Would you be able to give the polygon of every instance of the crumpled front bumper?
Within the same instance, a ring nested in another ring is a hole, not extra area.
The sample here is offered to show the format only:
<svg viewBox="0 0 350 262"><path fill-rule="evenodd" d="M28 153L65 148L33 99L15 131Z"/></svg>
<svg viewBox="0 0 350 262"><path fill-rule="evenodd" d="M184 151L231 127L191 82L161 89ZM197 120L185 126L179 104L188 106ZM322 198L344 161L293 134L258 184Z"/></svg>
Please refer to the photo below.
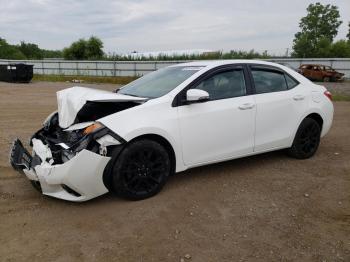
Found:
<svg viewBox="0 0 350 262"><path fill-rule="evenodd" d="M39 162L37 152L41 150L43 145L37 143L33 145L33 155L28 157L28 153L24 148L18 139L15 142L11 151L10 161L12 166L18 171L22 170L29 180L39 181L41 188L42 194L65 200L79 202L85 201L109 192L103 182L103 173L106 166L110 159L110 157L103 156L84 149L78 153L72 158L65 163L53 165L46 161L47 160L41 154Z"/></svg>

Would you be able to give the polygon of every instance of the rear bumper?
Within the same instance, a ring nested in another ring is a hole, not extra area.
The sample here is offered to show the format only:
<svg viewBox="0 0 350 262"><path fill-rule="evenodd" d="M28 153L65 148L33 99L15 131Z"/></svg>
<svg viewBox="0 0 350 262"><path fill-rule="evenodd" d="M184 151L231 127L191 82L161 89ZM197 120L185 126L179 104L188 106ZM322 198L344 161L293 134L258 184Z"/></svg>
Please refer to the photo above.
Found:
<svg viewBox="0 0 350 262"><path fill-rule="evenodd" d="M323 107L323 111L322 109L323 114L322 117L324 122L323 123L322 131L321 133L321 137L324 137L329 131L331 127L333 122L334 112L334 107L332 102L327 100Z"/></svg>
<svg viewBox="0 0 350 262"><path fill-rule="evenodd" d="M35 180L40 182L42 193L49 196L70 201L79 202L85 201L109 192L103 182L103 173L106 166L110 159L110 157L103 156L84 149L78 153L68 161L62 164L58 164L54 165L47 162L42 150L44 145L42 144L38 146L38 141L33 144L33 156L30 155L19 140L16 140L12 148L10 158L11 165L18 171L23 171L29 180ZM40 159L38 162L38 155L40 155Z"/></svg>

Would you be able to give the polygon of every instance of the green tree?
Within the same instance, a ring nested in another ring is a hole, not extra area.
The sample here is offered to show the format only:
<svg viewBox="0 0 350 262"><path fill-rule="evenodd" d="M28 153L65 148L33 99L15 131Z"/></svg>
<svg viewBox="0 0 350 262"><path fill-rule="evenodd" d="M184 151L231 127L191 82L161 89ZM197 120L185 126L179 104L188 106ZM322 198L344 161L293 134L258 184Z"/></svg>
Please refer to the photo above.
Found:
<svg viewBox="0 0 350 262"><path fill-rule="evenodd" d="M80 60L87 59L86 48L87 45L86 40L82 39L80 39L77 41L72 43L70 47L66 48L64 48L63 53L63 55L65 59L74 60Z"/></svg>
<svg viewBox="0 0 350 262"><path fill-rule="evenodd" d="M15 46L8 44L5 39L1 38L0 39L0 58L3 59L26 59L25 55Z"/></svg>
<svg viewBox="0 0 350 262"><path fill-rule="evenodd" d="M326 43L331 43L338 32L338 29L342 22L340 19L339 11L337 6L329 5L330 4L324 5L318 2L315 4L310 4L307 9L307 15L300 20L299 26L301 31L295 34L295 38L293 42L293 52L292 56L297 57L311 57L318 56L326 50L321 51L317 49L321 48L325 49Z"/></svg>
<svg viewBox="0 0 350 262"><path fill-rule="evenodd" d="M330 57L330 49L332 45L332 43L328 38L324 37L322 38L320 38L315 47L314 53L313 56L314 57L320 58L325 57Z"/></svg>
<svg viewBox="0 0 350 262"><path fill-rule="evenodd" d="M42 50L38 47L38 45L31 43L26 43L23 41L21 41L20 46L19 44L18 48L27 58L28 59L41 59L43 58L43 54Z"/></svg>
<svg viewBox="0 0 350 262"><path fill-rule="evenodd" d="M91 36L88 40L86 44L86 54L88 59L100 59L102 58L104 54L103 49L103 42L98 38L94 36Z"/></svg>
<svg viewBox="0 0 350 262"><path fill-rule="evenodd" d="M350 21L348 24L348 33L347 36L349 42L350 40Z"/></svg>
<svg viewBox="0 0 350 262"><path fill-rule="evenodd" d="M63 57L63 53L62 50L51 50L41 49L43 57L46 58L61 58Z"/></svg>
<svg viewBox="0 0 350 262"><path fill-rule="evenodd" d="M309 34L298 32L295 36L295 40L294 40L292 56L295 57L312 57L314 52L314 50L315 48L310 45L311 38Z"/></svg>
<svg viewBox="0 0 350 262"><path fill-rule="evenodd" d="M69 46L71 47L64 48L63 52L63 56L65 59L72 60L96 59L100 59L102 58L104 54L102 49L103 47L103 43L99 38L93 36L88 39L89 40L81 39L77 40L79 41L74 42Z"/></svg>
<svg viewBox="0 0 350 262"><path fill-rule="evenodd" d="M343 58L345 57L350 58L350 42L345 40L340 40L332 44L329 51L330 51L330 57L339 58Z"/></svg>

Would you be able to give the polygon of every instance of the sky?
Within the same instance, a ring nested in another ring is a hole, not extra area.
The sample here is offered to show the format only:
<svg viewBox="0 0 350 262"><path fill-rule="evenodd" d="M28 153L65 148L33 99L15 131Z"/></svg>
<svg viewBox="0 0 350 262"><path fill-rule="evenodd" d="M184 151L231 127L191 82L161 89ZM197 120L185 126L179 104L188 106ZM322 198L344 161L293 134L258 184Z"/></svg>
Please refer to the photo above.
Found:
<svg viewBox="0 0 350 262"><path fill-rule="evenodd" d="M87 38L92 35L99 37L104 43L104 52L127 53L135 50L141 52L167 50L203 49L216 50L247 50L254 49L258 51L266 50L271 54L284 54L287 48L291 48L294 35L299 29L298 25L301 17L306 16L306 6L317 1L303 0L199 0L194 1L186 0L125 0L121 1L101 0L0 0L0 37L5 38L10 44L16 44L23 40L38 44L41 48L50 49L61 49L79 38ZM350 0L317 0L324 4L332 4L338 6L343 23L340 28L337 39L345 38L348 30L348 23L350 19Z"/></svg>

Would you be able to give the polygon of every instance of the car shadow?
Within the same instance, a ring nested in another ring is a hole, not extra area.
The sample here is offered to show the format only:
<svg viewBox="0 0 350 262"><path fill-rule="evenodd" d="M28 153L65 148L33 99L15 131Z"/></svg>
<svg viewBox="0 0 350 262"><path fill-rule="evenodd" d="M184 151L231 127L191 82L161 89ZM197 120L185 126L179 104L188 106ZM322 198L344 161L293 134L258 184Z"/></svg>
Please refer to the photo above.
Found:
<svg viewBox="0 0 350 262"><path fill-rule="evenodd" d="M176 190L176 188L182 187L187 184L196 183L196 180L201 180L222 179L229 175L231 176L235 174L239 175L241 173L249 173L251 169L263 168L272 164L278 161L289 162L298 160L288 157L284 151L280 150L247 157L240 158L212 164L193 168L182 172L177 173L171 176L163 190L163 191L170 190ZM94 205L98 203L121 203L119 204L128 203L131 201L118 197L115 193L109 192L108 193L85 202L68 202L49 197L50 201L64 202L66 204L74 206L80 205L85 206Z"/></svg>
<svg viewBox="0 0 350 262"><path fill-rule="evenodd" d="M278 160L283 160L281 159L290 160L290 159L283 150L279 151L269 152L251 156L239 158L211 164L203 166L192 168L182 172L177 173L172 176L172 180L174 178L178 179L179 177L203 175L211 176L213 174L220 173L221 171L225 171L229 170L233 172L238 171L243 168L256 168L260 167L259 165L272 163Z"/></svg>

